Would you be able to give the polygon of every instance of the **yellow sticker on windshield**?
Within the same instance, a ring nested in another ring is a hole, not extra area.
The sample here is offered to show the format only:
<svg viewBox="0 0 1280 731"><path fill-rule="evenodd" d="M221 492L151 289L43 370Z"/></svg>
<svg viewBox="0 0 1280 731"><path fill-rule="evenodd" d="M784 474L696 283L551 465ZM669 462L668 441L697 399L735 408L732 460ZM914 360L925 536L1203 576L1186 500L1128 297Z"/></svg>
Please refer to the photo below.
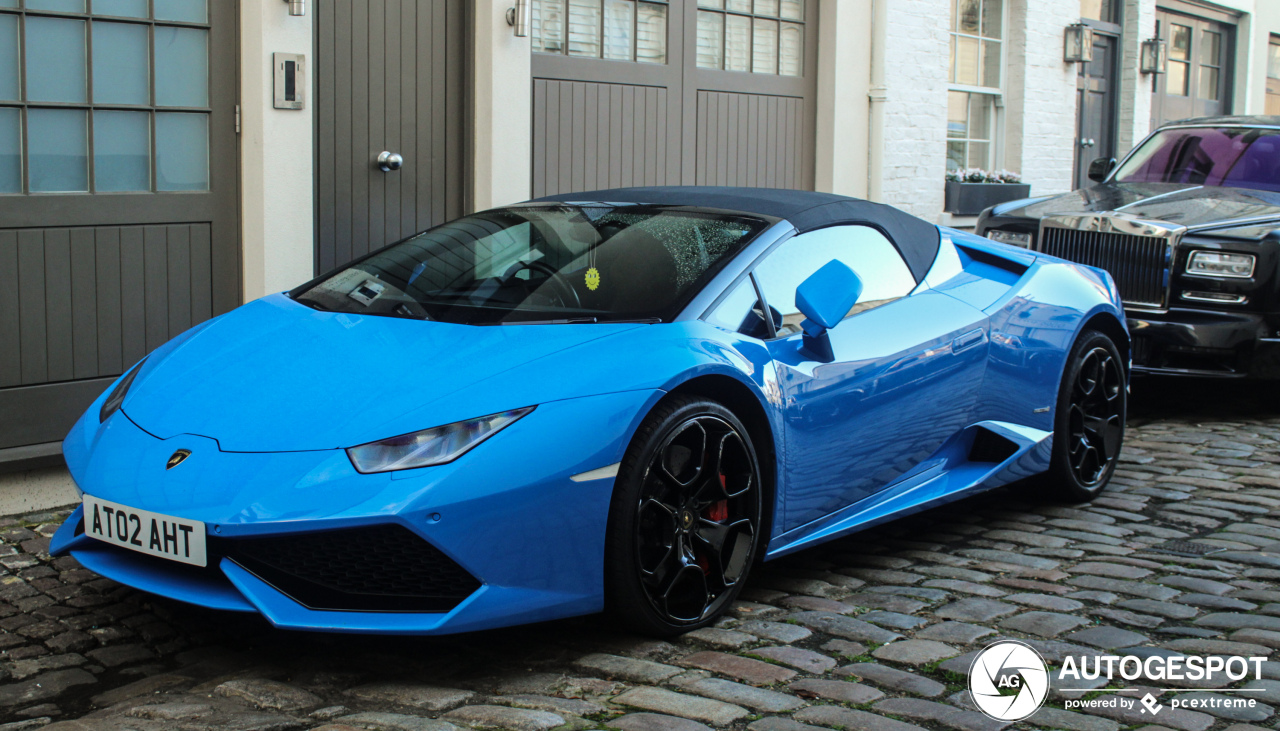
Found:
<svg viewBox="0 0 1280 731"><path fill-rule="evenodd" d="M595 267L590 267L585 274L585 283L589 290L594 291L600 286L600 275L598 271Z"/></svg>

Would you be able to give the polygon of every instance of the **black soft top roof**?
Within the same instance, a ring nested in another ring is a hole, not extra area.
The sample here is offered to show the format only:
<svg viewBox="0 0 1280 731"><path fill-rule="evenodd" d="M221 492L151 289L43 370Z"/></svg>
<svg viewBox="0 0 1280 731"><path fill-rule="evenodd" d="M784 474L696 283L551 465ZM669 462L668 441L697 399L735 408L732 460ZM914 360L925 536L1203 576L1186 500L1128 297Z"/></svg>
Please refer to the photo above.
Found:
<svg viewBox="0 0 1280 731"><path fill-rule="evenodd" d="M605 202L685 206L717 209L767 216L788 221L801 233L834 225L863 224L878 229L895 244L917 281L923 279L937 254L941 234L936 226L887 205L834 194L780 189L737 187L684 186L622 188L562 194L540 198L535 202Z"/></svg>

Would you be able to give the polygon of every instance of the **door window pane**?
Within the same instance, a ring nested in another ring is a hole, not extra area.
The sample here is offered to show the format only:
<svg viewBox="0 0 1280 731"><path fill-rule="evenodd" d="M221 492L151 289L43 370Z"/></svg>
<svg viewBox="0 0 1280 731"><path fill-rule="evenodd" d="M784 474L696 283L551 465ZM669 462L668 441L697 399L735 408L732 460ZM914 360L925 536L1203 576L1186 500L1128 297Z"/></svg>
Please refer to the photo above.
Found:
<svg viewBox="0 0 1280 731"><path fill-rule="evenodd" d="M1169 55L1171 59L1182 60L1190 60L1192 31L1190 27L1181 25L1172 24L1171 40L1169 47Z"/></svg>
<svg viewBox="0 0 1280 731"><path fill-rule="evenodd" d="M727 10L738 12L747 13L751 12L752 3L751 0L725 0Z"/></svg>
<svg viewBox="0 0 1280 731"><path fill-rule="evenodd" d="M779 0L755 0L754 5L754 14L772 17L778 17L779 11Z"/></svg>
<svg viewBox="0 0 1280 731"><path fill-rule="evenodd" d="M85 21L34 16L27 16L26 21L25 67L27 78L27 97L29 101L85 102L87 78L86 65Z"/></svg>
<svg viewBox="0 0 1280 731"><path fill-rule="evenodd" d="M149 67L148 28L144 25L124 23L94 22L93 27L93 65L95 80L94 101L100 103L136 104L144 105L149 103Z"/></svg>
<svg viewBox="0 0 1280 731"><path fill-rule="evenodd" d="M0 108L0 193L20 193L22 189L21 154L21 111L16 108Z"/></svg>
<svg viewBox="0 0 1280 731"><path fill-rule="evenodd" d="M698 15L697 42L697 63L698 67L718 69L723 67L724 18L723 14L700 11Z"/></svg>
<svg viewBox="0 0 1280 731"><path fill-rule="evenodd" d="M893 244L876 230L863 226L833 226L797 236L781 245L754 270L767 304L783 316L779 336L798 333L803 316L795 305L795 292L802 282L831 260L839 260L855 272L863 283L863 292L847 317L890 302L905 295L915 287L915 281Z"/></svg>
<svg viewBox="0 0 1280 731"><path fill-rule="evenodd" d="M1189 92L1188 86L1189 70L1189 64L1181 62L1170 61L1168 64L1166 84L1166 93L1173 95L1184 96L1188 96Z"/></svg>
<svg viewBox="0 0 1280 731"><path fill-rule="evenodd" d="M568 0L568 55L575 56L600 57L600 36L601 6L599 0Z"/></svg>
<svg viewBox="0 0 1280 731"><path fill-rule="evenodd" d="M0 100L18 100L20 91L19 75L20 71L18 20L17 15L1 14L0 19Z"/></svg>
<svg viewBox="0 0 1280 731"><path fill-rule="evenodd" d="M637 6L637 61L642 62L665 64L667 60L667 6L640 1Z"/></svg>
<svg viewBox="0 0 1280 731"><path fill-rule="evenodd" d="M1200 58L1202 64L1217 66L1221 65L1221 34L1216 32L1209 31L1205 31L1202 38L1202 42Z"/></svg>
<svg viewBox="0 0 1280 731"><path fill-rule="evenodd" d="M782 18L792 20L803 20L803 0L782 0L780 14Z"/></svg>
<svg viewBox="0 0 1280 731"><path fill-rule="evenodd" d="M147 0L92 0L92 10L94 14L142 18L148 17L148 5Z"/></svg>
<svg viewBox="0 0 1280 731"><path fill-rule="evenodd" d="M727 15L725 19L726 27L725 52L725 62L724 69L732 71L749 71L751 67L751 18L734 15Z"/></svg>
<svg viewBox="0 0 1280 731"><path fill-rule="evenodd" d="M84 192L88 191L87 113L82 110L56 109L28 109L28 156L30 168L30 191L35 192Z"/></svg>
<svg viewBox="0 0 1280 731"><path fill-rule="evenodd" d="M0 0L0 8L18 8L18 0Z"/></svg>
<svg viewBox="0 0 1280 731"><path fill-rule="evenodd" d="M711 8L722 9L724 6L724 0L698 0L698 6Z"/></svg>
<svg viewBox="0 0 1280 731"><path fill-rule="evenodd" d="M194 190L207 190L209 186L208 115L195 113L167 113L161 112L156 114L156 190L167 191Z"/></svg>
<svg viewBox="0 0 1280 731"><path fill-rule="evenodd" d="M1107 22L1113 22L1114 14L1112 0L1081 0L1081 18L1097 20Z"/></svg>
<svg viewBox="0 0 1280 731"><path fill-rule="evenodd" d="M85 0L27 0L26 5L27 9L32 10L83 13L86 11Z"/></svg>
<svg viewBox="0 0 1280 731"><path fill-rule="evenodd" d="M164 20L203 23L207 21L206 0L154 0L155 19Z"/></svg>
<svg viewBox="0 0 1280 731"><path fill-rule="evenodd" d="M634 19L633 15L635 4L633 0L605 0L604 11L604 58L632 61L634 51L633 42L633 29Z"/></svg>
<svg viewBox="0 0 1280 731"><path fill-rule="evenodd" d="M802 76L803 60L803 26L791 23L783 23L781 29L779 71L780 75L797 76Z"/></svg>
<svg viewBox="0 0 1280 731"><path fill-rule="evenodd" d="M543 2L534 2L531 17L531 31L533 50L555 53L564 53L564 15L563 4L560 0L552 1L548 0Z"/></svg>
<svg viewBox="0 0 1280 731"><path fill-rule="evenodd" d="M208 31L201 29L178 28L157 26L155 30L155 86L156 104L162 106L180 106L203 107L208 105Z"/></svg>
<svg viewBox="0 0 1280 731"><path fill-rule="evenodd" d="M127 191L150 191L150 114L146 112L116 111L94 111L94 163L95 191L100 192Z"/></svg>
<svg viewBox="0 0 1280 731"><path fill-rule="evenodd" d="M1220 70L1216 68L1206 66L1202 66L1200 70L1200 83L1199 98L1209 100L1217 100L1219 97L1219 80Z"/></svg>
<svg viewBox="0 0 1280 731"><path fill-rule="evenodd" d="M755 18L754 22L753 61L752 68L753 72L770 74L777 73L778 39L778 21Z"/></svg>

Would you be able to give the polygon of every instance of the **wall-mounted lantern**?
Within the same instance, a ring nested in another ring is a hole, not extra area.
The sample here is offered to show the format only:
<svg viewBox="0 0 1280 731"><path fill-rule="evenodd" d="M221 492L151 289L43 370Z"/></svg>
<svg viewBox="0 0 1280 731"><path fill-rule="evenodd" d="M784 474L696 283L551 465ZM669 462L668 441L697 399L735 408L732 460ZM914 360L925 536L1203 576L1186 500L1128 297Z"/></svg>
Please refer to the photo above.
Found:
<svg viewBox="0 0 1280 731"><path fill-rule="evenodd" d="M514 27L514 35L517 37L527 37L531 11L530 0L516 0L515 6L508 9L506 14L506 18L509 25Z"/></svg>
<svg viewBox="0 0 1280 731"><path fill-rule="evenodd" d="M1158 37L1154 37L1141 43L1140 64L1140 71L1144 74L1161 74L1167 71L1168 58L1166 41Z"/></svg>
<svg viewBox="0 0 1280 731"><path fill-rule="evenodd" d="M305 0L284 0L289 6L289 14L292 16L305 16L306 12Z"/></svg>
<svg viewBox="0 0 1280 731"><path fill-rule="evenodd" d="M1082 63L1092 61L1093 49L1093 29L1082 23L1066 26L1064 36L1064 61L1070 63Z"/></svg>

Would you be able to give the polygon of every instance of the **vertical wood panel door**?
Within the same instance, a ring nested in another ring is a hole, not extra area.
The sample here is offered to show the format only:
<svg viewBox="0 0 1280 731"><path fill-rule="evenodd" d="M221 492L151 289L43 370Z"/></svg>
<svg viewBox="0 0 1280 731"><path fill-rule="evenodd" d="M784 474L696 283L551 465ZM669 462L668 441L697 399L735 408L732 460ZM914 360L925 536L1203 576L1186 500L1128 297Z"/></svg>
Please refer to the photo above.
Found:
<svg viewBox="0 0 1280 731"><path fill-rule="evenodd" d="M533 0L533 196L602 188L651 185L722 185L812 189L816 98L817 0L724 0L699 4L694 0Z"/></svg>
<svg viewBox="0 0 1280 731"><path fill-rule="evenodd" d="M466 0L345 0L316 3L316 174L317 212L316 271L328 271L378 248L461 215L464 207ZM383 171L376 160L383 151L399 155L404 160L400 169Z"/></svg>
<svg viewBox="0 0 1280 731"><path fill-rule="evenodd" d="M211 1L110 3L110 16L97 14L84 0L55 3L0 3L0 55L14 62L0 65L0 463L53 453L77 417L119 374L170 338L241 303L236 128L236 20L234 3Z"/></svg>
<svg viewBox="0 0 1280 731"><path fill-rule="evenodd" d="M1160 9L1157 14L1160 37L1165 40L1168 53L1167 72L1158 76L1152 99L1152 127L1185 118L1229 114L1233 80L1233 69L1235 26L1228 23Z"/></svg>
<svg viewBox="0 0 1280 731"><path fill-rule="evenodd" d="M1117 156L1116 141L1116 91L1118 87L1118 66L1117 51L1120 42L1117 36L1094 31L1093 61L1081 65L1078 77L1078 117L1076 147L1075 184L1077 188L1093 184L1087 176L1089 164L1098 157L1113 157Z"/></svg>

